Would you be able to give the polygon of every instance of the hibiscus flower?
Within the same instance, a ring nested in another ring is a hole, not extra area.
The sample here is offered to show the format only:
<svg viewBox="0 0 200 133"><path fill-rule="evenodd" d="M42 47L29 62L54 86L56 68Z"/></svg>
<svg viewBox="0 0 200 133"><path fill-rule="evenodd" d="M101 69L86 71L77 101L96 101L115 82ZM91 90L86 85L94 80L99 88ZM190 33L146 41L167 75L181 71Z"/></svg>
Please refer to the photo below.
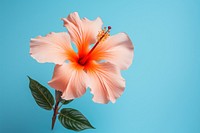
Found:
<svg viewBox="0 0 200 133"><path fill-rule="evenodd" d="M124 90L125 86L125 81L121 75L119 70L124 70L128 68L132 64L133 56L133 51L134 47L130 39L127 34L123 33L115 34L117 35L110 36L111 27L109 26L106 28L102 29L103 22L99 17L95 20L91 21L86 18L80 19L80 18L77 12L75 12L70 14L67 18L63 18L64 24L68 31L68 33L64 32L56 33L51 33L45 36L46 37L39 36L31 40L30 45L30 55L40 63L51 62L56 64L53 75L52 80L47 83L52 87L57 90L62 92L62 98L66 100L77 98L81 96L85 93L87 88L89 87L93 96L93 101L99 103L107 103L110 101L114 103L118 97L120 97ZM71 41L73 42L77 49L76 53L72 46Z"/></svg>

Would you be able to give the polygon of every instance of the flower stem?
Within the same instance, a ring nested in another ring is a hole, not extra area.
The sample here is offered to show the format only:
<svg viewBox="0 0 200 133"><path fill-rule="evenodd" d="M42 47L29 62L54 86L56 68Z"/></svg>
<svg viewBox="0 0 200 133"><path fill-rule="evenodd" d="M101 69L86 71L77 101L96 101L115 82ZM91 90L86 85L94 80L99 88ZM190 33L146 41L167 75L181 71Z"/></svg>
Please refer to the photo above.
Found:
<svg viewBox="0 0 200 133"><path fill-rule="evenodd" d="M60 101L61 93L59 91L55 91L55 96L56 94L55 98L56 96L55 100L56 98L56 103L54 107L54 112L52 118L52 124L51 129L53 130L56 120L58 112L58 110L61 108L57 108L60 106L58 106Z"/></svg>

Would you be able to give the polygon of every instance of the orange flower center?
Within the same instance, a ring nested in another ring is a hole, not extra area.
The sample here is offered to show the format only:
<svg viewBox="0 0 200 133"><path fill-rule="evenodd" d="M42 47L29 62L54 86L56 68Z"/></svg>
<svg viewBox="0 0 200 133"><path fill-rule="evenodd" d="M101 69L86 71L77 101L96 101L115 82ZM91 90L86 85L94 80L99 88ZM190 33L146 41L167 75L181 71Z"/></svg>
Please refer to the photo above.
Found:
<svg viewBox="0 0 200 133"><path fill-rule="evenodd" d="M109 25L107 31L105 26L103 30L102 28L102 32L101 30L97 36L98 41L97 41L90 51L89 51L87 55L82 58L81 57L78 61L78 63L83 66L88 62L88 59L90 55L98 45L99 43L104 41L111 35L109 33L111 29L111 25L110 27Z"/></svg>

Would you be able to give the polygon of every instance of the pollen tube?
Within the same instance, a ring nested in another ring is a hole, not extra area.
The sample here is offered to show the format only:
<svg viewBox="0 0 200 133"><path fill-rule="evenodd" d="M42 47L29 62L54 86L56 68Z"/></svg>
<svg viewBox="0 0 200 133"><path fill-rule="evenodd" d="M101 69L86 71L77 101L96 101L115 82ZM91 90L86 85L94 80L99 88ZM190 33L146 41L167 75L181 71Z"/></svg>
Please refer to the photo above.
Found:
<svg viewBox="0 0 200 133"><path fill-rule="evenodd" d="M79 64L84 65L86 64L84 63L86 63L89 56L94 50L98 45L99 43L105 40L109 37L109 33L111 29L111 26L108 26L108 30L106 32L106 27L101 31L99 32L98 37L97 35L98 40L95 44L93 48L91 49L87 55L79 60Z"/></svg>

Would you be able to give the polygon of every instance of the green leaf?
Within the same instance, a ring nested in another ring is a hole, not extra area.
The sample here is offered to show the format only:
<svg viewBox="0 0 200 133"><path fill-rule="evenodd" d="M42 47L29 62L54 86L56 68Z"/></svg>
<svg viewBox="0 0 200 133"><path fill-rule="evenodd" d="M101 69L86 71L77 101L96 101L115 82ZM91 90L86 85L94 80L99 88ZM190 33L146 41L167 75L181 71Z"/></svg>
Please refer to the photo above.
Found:
<svg viewBox="0 0 200 133"><path fill-rule="evenodd" d="M84 115L77 110L70 108L63 108L59 114L58 118L61 123L65 128L70 129L76 131L81 131L85 129L94 129L94 128L85 117Z"/></svg>
<svg viewBox="0 0 200 133"><path fill-rule="evenodd" d="M34 98L37 104L42 108L47 110L51 110L53 107L54 103L54 99L52 95L48 89L35 80L34 80L29 77L28 77L30 81L29 86L29 87Z"/></svg>

